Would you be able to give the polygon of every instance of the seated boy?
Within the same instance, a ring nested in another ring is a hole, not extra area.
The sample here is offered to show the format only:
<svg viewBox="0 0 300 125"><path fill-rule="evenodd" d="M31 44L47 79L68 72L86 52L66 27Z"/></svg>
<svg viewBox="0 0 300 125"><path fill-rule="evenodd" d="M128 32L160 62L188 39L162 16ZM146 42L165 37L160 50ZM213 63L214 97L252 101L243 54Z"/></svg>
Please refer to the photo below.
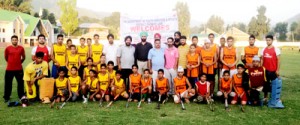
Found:
<svg viewBox="0 0 300 125"><path fill-rule="evenodd" d="M76 101L76 100L79 95L81 89L80 87L82 83L81 84L81 80L80 76L77 75L77 69L76 67L72 67L70 72L71 76L68 78L69 88L69 89L72 93L72 101Z"/></svg>
<svg viewBox="0 0 300 125"><path fill-rule="evenodd" d="M143 93L142 97L142 101L143 103L145 99L148 99L148 103L151 103L151 99L150 96L152 92L152 78L150 76L150 71L149 69L145 69L144 72L143 76L141 80L142 88L142 95Z"/></svg>
<svg viewBox="0 0 300 125"><path fill-rule="evenodd" d="M250 80L249 85L250 89L248 93L249 93L249 101L255 105L259 104L258 103L258 102L263 103L261 102L260 101L260 92L261 92L266 81L265 71L264 67L260 66L260 58L258 56L254 56L253 59L253 67L248 69L249 77Z"/></svg>
<svg viewBox="0 0 300 125"><path fill-rule="evenodd" d="M184 70L182 66L179 66L178 69L177 73L177 77L174 78L174 89L175 93L174 97L174 101L176 104L180 103L181 99L184 98L186 103L189 103L189 98L190 98L195 95L195 91L196 90L192 89L191 84L190 84L188 79L186 78L188 77L183 76L184 72ZM187 87L188 85L188 89Z"/></svg>
<svg viewBox="0 0 300 125"><path fill-rule="evenodd" d="M163 69L159 69L158 72L158 78L156 80L156 88L159 99L158 98L158 103L161 103L161 100L165 100L163 102L164 104L166 97L167 99L167 93L169 90L169 86L168 82L169 83L167 78L164 77L164 71Z"/></svg>
<svg viewBox="0 0 300 125"><path fill-rule="evenodd" d="M131 96L134 101L134 102L138 102L139 98L140 100L140 95L141 79L142 75L138 73L138 67L137 65L133 65L132 68L132 72L133 72L129 77L129 85L130 83L129 91L131 95L132 93L132 96ZM131 99L128 100L131 101Z"/></svg>
<svg viewBox="0 0 300 125"><path fill-rule="evenodd" d="M48 76L48 63L45 61L43 61L44 53L42 52L37 52L35 55L35 61L32 62L27 65L24 72L24 76L23 79L25 83L26 96L30 101L39 100L39 83L41 79L47 76Z"/></svg>
<svg viewBox="0 0 300 125"><path fill-rule="evenodd" d="M230 96L234 97L234 92L232 92L232 78L230 78L230 72L229 70L225 70L223 73L223 77L220 79L220 83L219 86L220 90L217 92L217 96L220 97L224 97L225 101L225 108L227 111L228 107L228 100L229 96Z"/></svg>
<svg viewBox="0 0 300 125"><path fill-rule="evenodd" d="M195 102L201 102L205 101L205 102L212 97L210 97L210 82L206 81L207 79L206 80L206 75L204 74L203 73L200 77L200 81L196 82L196 91L195 89L197 97L197 98L194 99Z"/></svg>
<svg viewBox="0 0 300 125"><path fill-rule="evenodd" d="M121 78L122 74L121 76L121 71L116 71L116 77L114 79L112 90L112 95L114 100L118 100L116 99L120 96L126 99L128 98L128 94L125 89L125 84L124 80Z"/></svg>
<svg viewBox="0 0 300 125"><path fill-rule="evenodd" d="M247 94L245 90L246 89L243 82L244 82L246 77L248 77L246 73L245 72L245 68L243 64L239 64L237 67L237 69L238 73L233 75L232 82L233 88L235 92L235 97L234 95L232 102L231 100L231 104L237 104L238 100L242 101L240 102L242 106L241 105L241 110L244 111L243 106L246 105L247 101Z"/></svg>

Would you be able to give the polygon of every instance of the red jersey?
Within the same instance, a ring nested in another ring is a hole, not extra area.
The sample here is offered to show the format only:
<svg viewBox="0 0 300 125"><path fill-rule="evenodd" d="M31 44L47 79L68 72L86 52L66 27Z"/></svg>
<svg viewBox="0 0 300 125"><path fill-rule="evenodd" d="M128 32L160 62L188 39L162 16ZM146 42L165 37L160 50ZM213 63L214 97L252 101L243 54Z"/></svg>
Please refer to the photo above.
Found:
<svg viewBox="0 0 300 125"><path fill-rule="evenodd" d="M22 66L21 58L22 56L25 57L25 51L23 47L18 45L18 46L15 47L11 45L12 46L9 46L5 49L4 56L7 62L7 65L6 70L12 71L17 70L21 70L23 69Z"/></svg>
<svg viewBox="0 0 300 125"><path fill-rule="evenodd" d="M263 86L265 82L265 69L263 67L260 67L256 68L249 68L248 71L249 75L250 85L252 88L256 88L260 86Z"/></svg>
<svg viewBox="0 0 300 125"><path fill-rule="evenodd" d="M197 92L198 90L198 95L204 96L205 95L208 93L208 86L209 86L207 81L205 82L203 83L205 84L200 83L200 81L196 82L196 84L198 89Z"/></svg>
<svg viewBox="0 0 300 125"><path fill-rule="evenodd" d="M36 47L34 47L32 51L32 55L34 55L38 52L43 52L44 53L44 57L43 60L47 62L51 61L50 60L50 54L49 56L50 51L50 48L47 46L42 47L38 46Z"/></svg>
<svg viewBox="0 0 300 125"><path fill-rule="evenodd" d="M278 62L277 55L280 55L280 51L277 47L275 50L275 47L273 47L269 49L267 48L263 49L263 54L262 52L263 60L263 65L266 69L267 70L272 72L276 71L278 67L277 66Z"/></svg>

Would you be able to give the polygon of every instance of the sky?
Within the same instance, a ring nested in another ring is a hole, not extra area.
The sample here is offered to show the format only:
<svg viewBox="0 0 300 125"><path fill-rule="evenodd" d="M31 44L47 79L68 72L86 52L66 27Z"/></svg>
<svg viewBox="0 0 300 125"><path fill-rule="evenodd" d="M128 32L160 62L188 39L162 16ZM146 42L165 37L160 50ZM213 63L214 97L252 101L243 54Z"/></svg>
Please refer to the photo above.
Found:
<svg viewBox="0 0 300 125"><path fill-rule="evenodd" d="M241 22L248 24L251 18L257 15L257 6L264 5L267 9L266 16L271 19L271 25L274 25L278 22L285 21L290 18L300 13L300 0L77 0L77 7L89 9L96 11L103 12L112 12L117 11L128 14L133 15L148 15L146 14L153 15L160 13L166 13L171 12L174 8L177 1L186 2L188 3L190 14L191 12L191 25L196 25L207 22L207 21L211 15L216 15L222 17L226 24Z"/></svg>

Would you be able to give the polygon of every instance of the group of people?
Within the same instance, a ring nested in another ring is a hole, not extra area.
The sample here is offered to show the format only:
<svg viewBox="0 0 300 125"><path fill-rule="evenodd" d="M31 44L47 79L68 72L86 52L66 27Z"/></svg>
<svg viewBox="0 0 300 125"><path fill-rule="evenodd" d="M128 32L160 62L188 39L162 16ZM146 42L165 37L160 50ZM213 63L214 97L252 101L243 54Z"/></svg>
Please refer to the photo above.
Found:
<svg viewBox="0 0 300 125"><path fill-rule="evenodd" d="M255 44L255 38L252 34L249 38L249 46L245 47L241 52L241 56L239 56L239 51L234 46L234 38L230 36L226 38L220 37L220 47L214 42L215 36L211 33L205 41L203 46L198 45L198 36L192 36L192 45L187 45L187 37L178 32L174 32L174 37L167 38L167 43L162 43L160 34L156 33L154 36L155 39L153 44L147 41L148 32L140 32L141 42L132 46L132 36L126 36L124 40L125 44L120 46L114 43L114 35L110 34L107 36L108 44L103 45L99 40L99 35L95 34L92 38L80 38L80 45L76 46L72 44L72 40L68 39L64 45L64 35L57 35L57 42L50 47L46 46L46 38L42 34L37 37L38 45L32 48L32 62L28 64L23 72L22 64L25 59L25 52L23 47L18 44L18 37L14 35L11 39L12 44L5 49L5 58L7 65L5 76L4 98L6 102L10 99L13 78L16 77L18 84L18 95L24 106L28 105L27 101L51 101L56 102L75 101L82 98L85 104L91 101L107 101L111 105L114 100L123 99L140 103L144 101L150 103L153 99L161 103L165 103L168 99L172 97L175 103L189 102L192 101L198 103L213 103L213 98L220 97L225 103L225 109L229 111L228 104L230 99L232 104L240 103L242 106L247 104L256 105L261 105L268 100L268 93L272 92L268 104L269 107L278 108L283 108L280 98L281 86L281 81L279 76L280 62L280 50L272 45L273 41L273 36L269 35L265 37L268 46L260 50ZM54 97L48 100L39 97L39 88L41 81L47 77L54 78ZM54 62L53 63L50 75L50 61ZM260 97L261 90L264 94L264 98ZM241 59L243 64L238 64Z"/></svg>

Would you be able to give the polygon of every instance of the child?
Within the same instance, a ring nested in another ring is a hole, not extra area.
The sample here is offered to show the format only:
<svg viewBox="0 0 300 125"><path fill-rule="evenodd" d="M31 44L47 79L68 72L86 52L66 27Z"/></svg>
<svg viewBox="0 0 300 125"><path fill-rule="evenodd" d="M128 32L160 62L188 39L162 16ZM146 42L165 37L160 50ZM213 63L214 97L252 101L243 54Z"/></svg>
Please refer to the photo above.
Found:
<svg viewBox="0 0 300 125"><path fill-rule="evenodd" d="M125 89L125 83L123 79L121 78L122 74L121 76L121 71L117 71L116 74L116 78L115 76L114 81L112 87L112 95L114 98L115 101L118 97L119 96L121 96L126 99L128 98L128 94Z"/></svg>
<svg viewBox="0 0 300 125"><path fill-rule="evenodd" d="M113 83L110 80L110 76L106 69L107 68L105 64L101 64L101 68L98 75L98 78L100 86L100 91L101 97L102 99L105 95L105 99L108 103L110 101L109 88Z"/></svg>
<svg viewBox="0 0 300 125"><path fill-rule="evenodd" d="M80 57L79 56L76 52L76 47L75 45L71 45L70 44L71 54L67 56L67 60L66 62L68 71L72 71L71 70L71 68L74 67L79 68L81 65ZM67 74L70 75L71 75L70 72Z"/></svg>
<svg viewBox="0 0 300 125"><path fill-rule="evenodd" d="M111 83L114 79L116 75L116 71L112 68L114 68L114 62L113 61L109 61L107 64L108 71L107 69L107 71L110 77L110 81Z"/></svg>
<svg viewBox="0 0 300 125"><path fill-rule="evenodd" d="M192 88L195 88L195 84L198 80L198 74L199 74L198 70L200 63L199 53L198 55L196 52L196 45L192 44L191 46L190 44L190 52L188 53L186 57L187 59L187 76L191 85L192 85Z"/></svg>
<svg viewBox="0 0 300 125"><path fill-rule="evenodd" d="M244 111L243 106L246 105L247 101L247 94L245 88L246 90L245 85L245 81L247 81L246 77L248 77L246 73L245 72L245 68L243 64L238 64L237 69L237 74L234 74L232 80L233 78L232 83L232 85L235 92L235 95L232 101L231 100L231 104L235 105L238 101L239 98L241 102L242 107L241 105L241 110ZM249 79L248 80L249 82Z"/></svg>
<svg viewBox="0 0 300 125"><path fill-rule="evenodd" d="M82 86L83 99L84 99L83 103L87 103L88 101L87 96L89 93L89 99L91 100L100 99L101 97L100 93L99 92L100 88L99 83L97 76L97 72L95 70L91 69L89 72L90 76L87 80L86 79Z"/></svg>
<svg viewBox="0 0 300 125"><path fill-rule="evenodd" d="M66 41L67 45L66 52L67 50L67 55L68 57L71 53L71 49L72 41L73 40L69 39Z"/></svg>
<svg viewBox="0 0 300 125"><path fill-rule="evenodd" d="M217 92L217 96L219 97L224 96L225 102L225 109L228 110L228 97L229 95L233 97L234 93L232 91L232 78L230 78L230 71L228 70L226 70L223 72L223 76L220 80L219 88L221 89Z"/></svg>
<svg viewBox="0 0 300 125"><path fill-rule="evenodd" d="M200 60L202 64L202 73L205 74L206 74L207 80L210 84L210 90L211 96L213 96L215 85L215 78L214 65L216 64L217 56L216 51L211 47L211 43L210 40L206 39L204 42L204 46L201 52L200 56L201 60Z"/></svg>
<svg viewBox="0 0 300 125"><path fill-rule="evenodd" d="M71 101L76 101L76 100L79 95L80 90L80 86L82 83L81 84L81 79L77 74L77 69L76 67L72 67L70 72L71 74L72 75L68 78L69 90L70 91L72 92L72 96L71 100L72 99Z"/></svg>
<svg viewBox="0 0 300 125"><path fill-rule="evenodd" d="M261 92L266 81L265 70L265 68L259 65L261 64L260 59L257 55L255 56L254 56L252 60L252 64L253 64L251 68L248 68L250 82L249 84L250 88L249 95L249 101L255 105L257 105L260 100L260 92Z"/></svg>
<svg viewBox="0 0 300 125"><path fill-rule="evenodd" d="M210 95L210 82L206 81L207 79L206 75L204 74L203 73L200 77L200 81L196 82L196 90L195 90L197 94L197 98L193 100L196 102L201 102L206 101L211 98Z"/></svg>
<svg viewBox="0 0 300 125"><path fill-rule="evenodd" d="M36 100L38 101L39 99L39 83L41 79L47 76L48 76L48 65L46 61L43 61L44 53L42 52L37 52L35 55L36 57L34 62L28 64L25 69L24 74L23 81L24 79L25 84L26 96L28 99L33 101Z"/></svg>
<svg viewBox="0 0 300 125"><path fill-rule="evenodd" d="M85 45L85 38L81 37L83 38L80 38L80 46L77 46L77 52L80 58L81 65L78 70L78 73L81 79L83 79L83 75L84 69L87 64L86 61L88 57L89 53L88 55L89 50L88 46Z"/></svg>
<svg viewBox="0 0 300 125"><path fill-rule="evenodd" d="M150 75L150 71L149 69L145 69L144 72L144 74L141 80L142 86L142 95L143 93L142 98L143 96L142 101L143 103L144 101L144 99L148 98L148 102L149 104L151 103L151 99L150 96L152 92L152 79Z"/></svg>
<svg viewBox="0 0 300 125"><path fill-rule="evenodd" d="M84 75L83 80L87 80L89 77L89 71L92 69L96 71L97 72L98 72L97 68L94 64L93 66L93 59L90 57L88 57L87 60L87 67L84 68L84 72L83 77Z"/></svg>
<svg viewBox="0 0 300 125"><path fill-rule="evenodd" d="M191 85L188 80L184 75L183 77L184 71L184 70L182 66L179 66L178 69L177 73L177 77L175 78L174 79L174 87L175 85L174 89L175 93L174 97L174 101L176 104L180 103L181 98L184 98L186 103L189 103L189 98L195 95L195 90L191 88ZM188 85L188 89L187 87Z"/></svg>
<svg viewBox="0 0 300 125"><path fill-rule="evenodd" d="M158 72L158 78L156 80L156 88L158 95L160 98L158 99L158 103L161 103L161 100L165 100L163 102L164 104L166 97L167 99L167 92L169 92L169 88L170 88L168 83L169 83L167 78L164 77L164 71L163 69L159 69ZM159 108L158 106L157 108Z"/></svg>
<svg viewBox="0 0 300 125"><path fill-rule="evenodd" d="M66 89L68 88L68 78L65 77L66 71L64 69L60 68L59 69L58 73L59 77L55 80L55 84L57 91L56 100L54 100L58 103L59 102L64 102L68 96L72 96L70 95L72 94L70 90Z"/></svg>
<svg viewBox="0 0 300 125"><path fill-rule="evenodd" d="M138 73L138 67L137 65L133 65L132 68L132 72L133 72L129 77L129 85L130 83L129 91L131 95L132 93L132 99L135 101L133 102L138 102L139 98L140 100L140 95L141 79L142 75ZM128 100L131 101L131 99Z"/></svg>

